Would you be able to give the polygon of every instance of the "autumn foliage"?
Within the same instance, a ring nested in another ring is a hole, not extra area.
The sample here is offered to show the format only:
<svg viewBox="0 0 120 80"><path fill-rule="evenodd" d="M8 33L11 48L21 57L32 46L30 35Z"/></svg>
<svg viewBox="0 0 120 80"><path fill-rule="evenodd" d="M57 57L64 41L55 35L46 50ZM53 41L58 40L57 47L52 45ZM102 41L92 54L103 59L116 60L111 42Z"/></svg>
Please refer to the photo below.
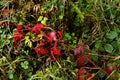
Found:
<svg viewBox="0 0 120 80"><path fill-rule="evenodd" d="M0 80L120 80L120 0L1 0L0 3Z"/></svg>
<svg viewBox="0 0 120 80"><path fill-rule="evenodd" d="M51 28L47 26L40 23L36 23L38 24L34 24L36 25L32 27L23 25L18 25L16 29L14 31L14 44L17 45L22 44L22 42L21 42L24 38L26 35L26 33L34 34L34 32L36 36L39 35L41 35L39 39L33 42L37 42L35 47L34 48L34 49L36 53L37 57L41 57L39 56L42 55L48 54L52 56L55 62L57 56L61 56L62 55L60 51L57 46L58 46L58 44L61 37L62 39L63 35L62 31L58 30L58 31L48 31L49 30L53 30ZM45 33L43 30L44 28L47 32ZM46 47L44 46L50 46L50 48ZM29 43L28 46L30 45ZM27 33L26 31L27 29ZM35 37L34 35L33 37Z"/></svg>

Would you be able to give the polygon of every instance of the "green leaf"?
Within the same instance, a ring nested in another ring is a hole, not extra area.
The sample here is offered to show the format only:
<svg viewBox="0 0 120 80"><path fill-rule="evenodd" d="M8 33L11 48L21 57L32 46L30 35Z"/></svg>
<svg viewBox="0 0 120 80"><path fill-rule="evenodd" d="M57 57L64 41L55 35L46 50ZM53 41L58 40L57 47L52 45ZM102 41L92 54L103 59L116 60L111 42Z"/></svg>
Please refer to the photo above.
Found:
<svg viewBox="0 0 120 80"><path fill-rule="evenodd" d="M113 46L110 44L106 44L104 47L106 52L111 53L113 50Z"/></svg>
<svg viewBox="0 0 120 80"><path fill-rule="evenodd" d="M119 58L117 61L116 59L116 63L119 64L120 62Z"/></svg>
<svg viewBox="0 0 120 80"><path fill-rule="evenodd" d="M26 35L29 36L32 34L29 32L27 32Z"/></svg>
<svg viewBox="0 0 120 80"><path fill-rule="evenodd" d="M112 47L113 45L114 51L118 51L119 50L119 46L117 42L115 41L111 43Z"/></svg>
<svg viewBox="0 0 120 80"><path fill-rule="evenodd" d="M12 70L10 70L9 72L8 70L8 75L9 79L13 79L14 78L13 74L14 74Z"/></svg>
<svg viewBox="0 0 120 80"><path fill-rule="evenodd" d="M62 20L64 15L60 14L62 15L59 15L59 19Z"/></svg>
<svg viewBox="0 0 120 80"><path fill-rule="evenodd" d="M120 0L115 0L116 3L119 3L120 1Z"/></svg>
<svg viewBox="0 0 120 80"><path fill-rule="evenodd" d="M67 61L70 61L70 56L68 56L67 59Z"/></svg>
<svg viewBox="0 0 120 80"><path fill-rule="evenodd" d="M12 35L8 34L7 37L8 39L12 38Z"/></svg>
<svg viewBox="0 0 120 80"><path fill-rule="evenodd" d="M69 39L73 38L68 34L70 33L66 33L65 35L65 39L71 40Z"/></svg>
<svg viewBox="0 0 120 80"><path fill-rule="evenodd" d="M105 74L103 71L99 70L98 74L100 78L102 78L106 75Z"/></svg>
<svg viewBox="0 0 120 80"><path fill-rule="evenodd" d="M9 45L10 44L10 40L6 40L6 45Z"/></svg>
<svg viewBox="0 0 120 80"><path fill-rule="evenodd" d="M34 67L38 66L36 65L36 61L33 61L33 62Z"/></svg>
<svg viewBox="0 0 120 80"><path fill-rule="evenodd" d="M21 18L19 21L19 24L24 24L23 20Z"/></svg>
<svg viewBox="0 0 120 80"><path fill-rule="evenodd" d="M93 61L98 62L98 54L95 49L93 51L92 49L92 54L94 54L92 57Z"/></svg>
<svg viewBox="0 0 120 80"><path fill-rule="evenodd" d="M73 31L72 36L75 36L75 33Z"/></svg>
<svg viewBox="0 0 120 80"><path fill-rule="evenodd" d="M120 38L117 40L117 44L119 44L120 46Z"/></svg>
<svg viewBox="0 0 120 80"><path fill-rule="evenodd" d="M95 46L97 49L101 47L102 45L102 41L100 40L96 42L95 45Z"/></svg>
<svg viewBox="0 0 120 80"><path fill-rule="evenodd" d="M72 2L69 3L73 6L73 7L76 13L77 13L77 17L81 19L80 20L82 23L84 20L84 14L79 8L79 7Z"/></svg>
<svg viewBox="0 0 120 80"><path fill-rule="evenodd" d="M120 33L120 30L118 26L114 26L113 28L113 32L114 31L118 33Z"/></svg>
<svg viewBox="0 0 120 80"><path fill-rule="evenodd" d="M117 32L113 31L110 31L110 32L106 34L106 36L107 38L112 40L118 36Z"/></svg>
<svg viewBox="0 0 120 80"><path fill-rule="evenodd" d="M29 72L28 75L28 77L31 77L32 76L32 72Z"/></svg>
<svg viewBox="0 0 120 80"><path fill-rule="evenodd" d="M42 61L42 59L40 58L36 59L39 61Z"/></svg>
<svg viewBox="0 0 120 80"><path fill-rule="evenodd" d="M4 31L0 30L0 34L1 33Z"/></svg>
<svg viewBox="0 0 120 80"><path fill-rule="evenodd" d="M27 50L22 49L21 52L24 54L28 55L29 51Z"/></svg>
<svg viewBox="0 0 120 80"><path fill-rule="evenodd" d="M28 65L29 65L28 61L23 61L25 62L21 62L21 67L25 69L28 69Z"/></svg>
<svg viewBox="0 0 120 80"><path fill-rule="evenodd" d="M117 43L117 47L120 51L120 38L118 39L116 45Z"/></svg>
<svg viewBox="0 0 120 80"><path fill-rule="evenodd" d="M12 17L12 21L14 22L18 22L19 21L15 18L17 17Z"/></svg>
<svg viewBox="0 0 120 80"><path fill-rule="evenodd" d="M118 78L118 80L120 80L120 72L117 72L116 75Z"/></svg>

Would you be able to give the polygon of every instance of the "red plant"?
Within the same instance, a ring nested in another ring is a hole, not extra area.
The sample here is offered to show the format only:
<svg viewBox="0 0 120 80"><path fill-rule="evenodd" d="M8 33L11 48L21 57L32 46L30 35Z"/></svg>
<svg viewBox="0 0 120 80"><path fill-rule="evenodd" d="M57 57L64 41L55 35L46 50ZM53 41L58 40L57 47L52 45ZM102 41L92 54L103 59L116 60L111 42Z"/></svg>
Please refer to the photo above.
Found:
<svg viewBox="0 0 120 80"><path fill-rule="evenodd" d="M111 74L113 72L114 68L113 66L108 66L105 70L107 74Z"/></svg>
<svg viewBox="0 0 120 80"><path fill-rule="evenodd" d="M95 80L95 76L93 76L89 73L87 73L86 76L87 79L90 80Z"/></svg>
<svg viewBox="0 0 120 80"><path fill-rule="evenodd" d="M79 56L81 57L77 58L77 64L79 67L84 66L86 58L86 56Z"/></svg>
<svg viewBox="0 0 120 80"><path fill-rule="evenodd" d="M74 51L74 54L77 58L77 64L79 67L84 66L85 62L86 59L87 61L88 57L90 60L89 56L87 56L85 51L85 47L87 47L87 50L90 51L89 46L84 44L79 44L81 45L78 45Z"/></svg>
<svg viewBox="0 0 120 80"><path fill-rule="evenodd" d="M36 53L38 58L40 57L40 55L38 51L39 51L38 47L35 47L34 49Z"/></svg>
<svg viewBox="0 0 120 80"><path fill-rule="evenodd" d="M23 31L19 31L23 28L23 25L19 25L18 24L17 29L15 29L13 33L14 37L14 42L17 46L18 43L18 41L19 43L25 34Z"/></svg>
<svg viewBox="0 0 120 80"><path fill-rule="evenodd" d="M81 67L78 71L78 80L85 80L85 75L86 71L85 68Z"/></svg>
<svg viewBox="0 0 120 80"><path fill-rule="evenodd" d="M74 55L76 56L81 54L84 53L84 44L81 44L77 46L74 51Z"/></svg>
<svg viewBox="0 0 120 80"><path fill-rule="evenodd" d="M50 51L53 51L54 55L57 56L61 56L60 50L55 47L54 47L50 49L52 50Z"/></svg>
<svg viewBox="0 0 120 80"><path fill-rule="evenodd" d="M60 31L57 31L57 32L61 39L62 37L63 39L63 35L62 31L58 30Z"/></svg>
<svg viewBox="0 0 120 80"><path fill-rule="evenodd" d="M74 51L74 55L76 56L77 60L77 64L80 69L79 68L78 75L78 80L85 80L89 78L90 78L92 79L90 80L95 80L95 77L92 76L91 78L91 75L92 74L83 74L86 73L84 72L89 73L85 71L87 70L86 69L82 67L85 67L85 61L86 61L90 62L93 66L98 67L91 59L91 56L85 53L89 53L90 51L90 50L89 46L84 44L81 44L77 46ZM88 51L85 50L86 48L87 50Z"/></svg>
<svg viewBox="0 0 120 80"><path fill-rule="evenodd" d="M51 55L55 61L56 60L55 56L61 56L60 50L57 48L57 44L58 44L57 37L56 37L56 32L55 31L47 33L47 35L44 36L46 38L42 39L42 43L39 44L39 45L36 46L36 48L34 49L39 58L40 54L38 53L38 49L40 49L40 52L41 54L45 54L49 52L51 53ZM53 44L53 46L51 46L51 48L46 50L46 48L44 48L44 45L46 45L47 43L50 43L52 45ZM45 39L46 39L46 40ZM53 41L54 41L54 42ZM53 43L52 42L53 42ZM39 47L38 47L39 46Z"/></svg>
<svg viewBox="0 0 120 80"><path fill-rule="evenodd" d="M21 41L22 38L25 34L22 32L19 33L15 35L14 36L14 43L17 45L19 41Z"/></svg>
<svg viewBox="0 0 120 80"><path fill-rule="evenodd" d="M43 30L41 29L49 30L53 30L51 28L40 23L38 23L33 27L31 29L30 25L24 25L26 26L22 25L18 25L16 31L15 29L14 42L17 46L18 43L23 37L25 35L23 31L22 33L23 29L22 31L23 28L29 31L29 32L36 33L36 35L42 34L44 38L43 38L39 40L40 42L41 43L37 43L35 48L34 49L36 53L37 57L41 57L39 56L42 55L49 54L50 51L50 54L55 61L57 56L61 56L60 50L57 48L58 44L58 39L61 38L62 38L63 34L61 31L50 31L52 32L45 31L48 32L43 34ZM60 37L57 37L58 34ZM48 47L46 46L44 45L48 45ZM48 44L49 42L49 46Z"/></svg>
<svg viewBox="0 0 120 80"><path fill-rule="evenodd" d="M32 29L32 31L36 33L36 34L40 34L42 31L42 29L44 25L43 24L37 23Z"/></svg>
<svg viewBox="0 0 120 80"><path fill-rule="evenodd" d="M47 54L47 52L46 48L42 47L40 48L40 52L42 55Z"/></svg>
<svg viewBox="0 0 120 80"><path fill-rule="evenodd" d="M17 30L21 30L23 27L23 25L18 25L17 28Z"/></svg>
<svg viewBox="0 0 120 80"><path fill-rule="evenodd" d="M46 48L42 47L40 47L36 46L34 49L37 55L37 57L40 57L40 54L45 55L43 54L47 54L47 52Z"/></svg>
<svg viewBox="0 0 120 80"><path fill-rule="evenodd" d="M85 50L86 47L87 49L90 53L90 49L89 46L84 44L80 44L79 46L78 44L74 51L74 55L77 56L81 55L85 53L86 53Z"/></svg>
<svg viewBox="0 0 120 80"><path fill-rule="evenodd" d="M47 37L48 42L52 43L50 42L55 41L57 40L56 33L55 31L51 32L50 32L47 34L48 38Z"/></svg>

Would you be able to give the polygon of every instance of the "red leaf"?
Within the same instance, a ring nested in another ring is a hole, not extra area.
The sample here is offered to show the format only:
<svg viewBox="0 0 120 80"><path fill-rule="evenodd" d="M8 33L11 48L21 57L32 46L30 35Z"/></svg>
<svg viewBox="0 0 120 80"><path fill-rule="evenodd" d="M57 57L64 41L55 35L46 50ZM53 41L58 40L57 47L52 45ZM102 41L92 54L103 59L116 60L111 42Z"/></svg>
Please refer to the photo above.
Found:
<svg viewBox="0 0 120 80"><path fill-rule="evenodd" d="M8 16L8 9L4 9L3 12L4 15Z"/></svg>
<svg viewBox="0 0 120 80"><path fill-rule="evenodd" d="M84 44L79 44L81 45L78 45L74 51L74 55L76 55L76 56L81 54L84 53Z"/></svg>
<svg viewBox="0 0 120 80"><path fill-rule="evenodd" d="M57 32L52 31L54 32L49 32L48 35L48 42L56 41L57 40L56 33Z"/></svg>
<svg viewBox="0 0 120 80"><path fill-rule="evenodd" d="M90 50L89 46L84 44L79 44L81 45L78 45L74 51L74 55L77 56L85 53L85 49L86 47L89 53L90 51Z"/></svg>
<svg viewBox="0 0 120 80"><path fill-rule="evenodd" d="M21 30L23 27L23 25L18 25L17 28L17 30Z"/></svg>
<svg viewBox="0 0 120 80"><path fill-rule="evenodd" d="M87 79L90 80L95 80L95 76L93 76L89 73L87 73L86 76Z"/></svg>
<svg viewBox="0 0 120 80"><path fill-rule="evenodd" d="M86 80L85 77L84 73L83 75L79 76L78 75L78 80Z"/></svg>
<svg viewBox="0 0 120 80"><path fill-rule="evenodd" d="M57 31L57 32L61 38L63 38L63 34L62 31Z"/></svg>
<svg viewBox="0 0 120 80"><path fill-rule="evenodd" d="M78 72L78 80L85 80L85 75L86 71L83 67L79 69Z"/></svg>
<svg viewBox="0 0 120 80"><path fill-rule="evenodd" d="M86 72L85 68L81 67L78 71L78 76L79 76L86 73Z"/></svg>
<svg viewBox="0 0 120 80"><path fill-rule="evenodd" d="M45 53L46 55L47 51L45 48L41 47L40 49L40 53L44 55Z"/></svg>
<svg viewBox="0 0 120 80"><path fill-rule="evenodd" d="M40 53L39 55L38 51L39 50L38 47L35 47L34 49L36 53L38 58L40 57Z"/></svg>
<svg viewBox="0 0 120 80"><path fill-rule="evenodd" d="M61 56L60 50L55 47L54 47L50 49L52 50L50 51L53 51L54 55L57 56Z"/></svg>
<svg viewBox="0 0 120 80"><path fill-rule="evenodd" d="M86 74L87 79L91 77L91 74L89 73Z"/></svg>
<svg viewBox="0 0 120 80"><path fill-rule="evenodd" d="M77 60L77 65L80 67L84 65L86 58L85 56L80 56Z"/></svg>
<svg viewBox="0 0 120 80"><path fill-rule="evenodd" d="M14 42L17 46L18 43L22 38L25 34L22 32L20 33L19 33L15 35L14 36Z"/></svg>
<svg viewBox="0 0 120 80"><path fill-rule="evenodd" d="M107 74L111 74L113 72L114 68L113 66L108 66L105 70Z"/></svg>
<svg viewBox="0 0 120 80"><path fill-rule="evenodd" d="M15 12L13 8L8 11L8 9L6 8L2 11L4 15L8 16L9 13L12 14Z"/></svg>
<svg viewBox="0 0 120 80"><path fill-rule="evenodd" d="M37 23L32 29L32 31L36 33L36 34L40 34L43 27L43 24Z"/></svg>
<svg viewBox="0 0 120 80"><path fill-rule="evenodd" d="M57 49L56 47L53 47L51 48L51 51L50 51L51 53L50 53L55 62L56 60L55 56L61 56L60 50ZM54 56L54 55L56 55Z"/></svg>

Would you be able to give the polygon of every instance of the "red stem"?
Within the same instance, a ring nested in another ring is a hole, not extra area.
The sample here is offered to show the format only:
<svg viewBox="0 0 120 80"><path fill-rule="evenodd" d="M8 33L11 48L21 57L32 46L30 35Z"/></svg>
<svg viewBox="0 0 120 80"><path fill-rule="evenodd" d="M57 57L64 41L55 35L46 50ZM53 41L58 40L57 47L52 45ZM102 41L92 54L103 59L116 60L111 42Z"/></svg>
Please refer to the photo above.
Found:
<svg viewBox="0 0 120 80"><path fill-rule="evenodd" d="M89 59L88 55L87 57L88 61L92 64L97 68L101 69L103 72L107 74L105 70L104 70L93 62L91 59Z"/></svg>
<svg viewBox="0 0 120 80"><path fill-rule="evenodd" d="M52 51L50 53L51 55L54 60L55 62L56 60L56 59Z"/></svg>

